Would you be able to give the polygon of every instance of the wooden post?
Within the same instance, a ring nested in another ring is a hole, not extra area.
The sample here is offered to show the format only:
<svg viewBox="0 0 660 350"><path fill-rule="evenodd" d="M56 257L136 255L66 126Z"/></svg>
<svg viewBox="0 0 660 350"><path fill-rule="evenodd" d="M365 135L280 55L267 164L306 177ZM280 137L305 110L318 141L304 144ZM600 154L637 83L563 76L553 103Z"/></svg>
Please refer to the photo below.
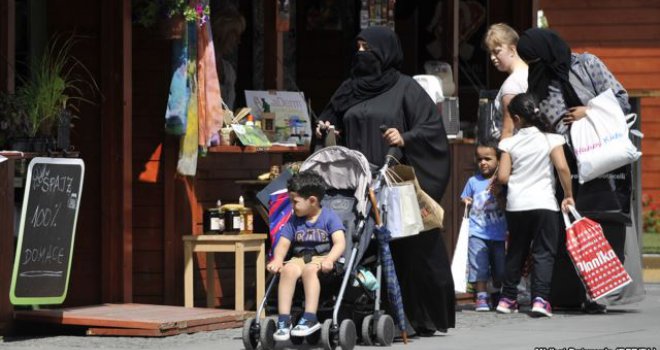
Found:
<svg viewBox="0 0 660 350"><path fill-rule="evenodd" d="M184 245L184 306L189 308L194 307L193 280L193 242L185 242Z"/></svg>
<svg viewBox="0 0 660 350"><path fill-rule="evenodd" d="M13 319L13 307L10 303L9 296L14 256L14 162L11 158L0 163L0 221L2 224L2 233L0 236L0 292L3 297L0 300L0 335L9 333L11 331Z"/></svg>
<svg viewBox="0 0 660 350"><path fill-rule="evenodd" d="M13 93L15 88L14 84L15 78L14 70L15 70L15 0L2 0L0 3L0 92L6 92Z"/></svg>
<svg viewBox="0 0 660 350"><path fill-rule="evenodd" d="M281 41L278 38L278 33L276 29L277 1L263 1L264 27L264 36L263 40L264 44L263 56L264 62L264 89L278 89L278 65L282 64L277 62L279 49L277 45L281 45Z"/></svg>
<svg viewBox="0 0 660 350"><path fill-rule="evenodd" d="M102 302L132 302L133 297L132 282L133 277L132 242L132 68L132 35L131 0L114 1L106 0L102 3L101 40L104 44L101 50L101 91L104 98L102 105L102 126L101 143L105 159L101 164L101 181L104 185L101 190L102 208L101 220L102 260Z"/></svg>
<svg viewBox="0 0 660 350"><path fill-rule="evenodd" d="M245 306L244 299L244 242L236 242L235 263L235 310L239 311L243 311Z"/></svg>
<svg viewBox="0 0 660 350"><path fill-rule="evenodd" d="M260 241L259 246L259 250L256 263L256 289L256 300L257 310L259 304L263 300L265 293L265 243ZM261 318L262 315L256 315L255 318ZM265 311L264 313L265 317Z"/></svg>

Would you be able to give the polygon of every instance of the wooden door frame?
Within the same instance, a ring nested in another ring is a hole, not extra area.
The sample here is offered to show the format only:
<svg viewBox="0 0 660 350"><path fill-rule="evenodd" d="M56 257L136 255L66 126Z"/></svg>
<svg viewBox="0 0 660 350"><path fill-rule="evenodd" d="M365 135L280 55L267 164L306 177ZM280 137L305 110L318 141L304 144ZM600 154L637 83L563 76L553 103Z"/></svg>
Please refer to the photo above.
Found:
<svg viewBox="0 0 660 350"><path fill-rule="evenodd" d="M132 222L133 209L132 196L132 36L131 0L118 1L104 0L101 6L101 74L100 87L104 98L101 109L101 147L105 158L101 163L101 201L102 205L101 222L101 250L102 254L101 267L102 278L101 297L103 302L119 302L130 303L133 299L133 261Z"/></svg>

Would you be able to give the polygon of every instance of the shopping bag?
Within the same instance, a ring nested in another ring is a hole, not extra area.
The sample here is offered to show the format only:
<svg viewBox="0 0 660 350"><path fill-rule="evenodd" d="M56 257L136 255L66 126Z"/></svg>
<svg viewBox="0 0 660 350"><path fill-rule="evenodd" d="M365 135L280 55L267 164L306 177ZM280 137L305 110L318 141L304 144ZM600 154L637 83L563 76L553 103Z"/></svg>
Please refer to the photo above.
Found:
<svg viewBox="0 0 660 350"><path fill-rule="evenodd" d="M479 94L479 98L477 122L477 137L479 142L483 144L487 144L490 142L498 142L501 136L503 117L502 115L495 105L495 99L497 98L498 90L481 90Z"/></svg>
<svg viewBox="0 0 660 350"><path fill-rule="evenodd" d="M385 200L386 226L390 232L393 239L397 239L416 235L423 230L423 225L413 183L409 182L402 182L400 183L389 183L383 188Z"/></svg>
<svg viewBox="0 0 660 350"><path fill-rule="evenodd" d="M602 228L598 223L581 216L571 205L570 210L576 221L571 224L567 214L563 214L566 225L566 246L568 253L591 300L597 300L616 291L626 285L632 282L630 275L625 270L623 265L616 255L603 233Z"/></svg>
<svg viewBox="0 0 660 350"><path fill-rule="evenodd" d="M466 206L460 228L457 242L452 261L451 268L454 284L454 288L456 292L465 293L467 289L467 273L468 251L469 229L468 207Z"/></svg>
<svg viewBox="0 0 660 350"><path fill-rule="evenodd" d="M611 89L610 88L589 101L587 108L587 116L573 123L570 133L574 152L578 165L579 182L584 183L639 159L642 154L632 143L629 138L629 125L634 124L635 115L625 116ZM629 119L633 120L628 123ZM638 133L634 135L642 135Z"/></svg>
<svg viewBox="0 0 660 350"><path fill-rule="evenodd" d="M416 196L423 224L423 231L443 227L444 211L442 207L435 200L422 190L415 175L414 168L410 166L398 164L388 168L386 174L386 180L390 183L411 182L414 186Z"/></svg>

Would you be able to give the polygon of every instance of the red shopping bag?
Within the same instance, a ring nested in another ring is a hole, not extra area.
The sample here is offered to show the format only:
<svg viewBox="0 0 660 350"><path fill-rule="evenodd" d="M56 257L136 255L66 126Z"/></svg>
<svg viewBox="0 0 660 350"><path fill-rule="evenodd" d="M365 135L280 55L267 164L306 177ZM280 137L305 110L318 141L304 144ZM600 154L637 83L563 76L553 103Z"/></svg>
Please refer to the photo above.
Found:
<svg viewBox="0 0 660 350"><path fill-rule="evenodd" d="M569 207L576 221L571 224L569 220L568 215L564 214L564 219L566 223L566 247L580 278L585 286L590 299L597 300L632 282L630 275L625 270L623 265L616 255L603 233L602 228L598 223L581 216L573 207Z"/></svg>

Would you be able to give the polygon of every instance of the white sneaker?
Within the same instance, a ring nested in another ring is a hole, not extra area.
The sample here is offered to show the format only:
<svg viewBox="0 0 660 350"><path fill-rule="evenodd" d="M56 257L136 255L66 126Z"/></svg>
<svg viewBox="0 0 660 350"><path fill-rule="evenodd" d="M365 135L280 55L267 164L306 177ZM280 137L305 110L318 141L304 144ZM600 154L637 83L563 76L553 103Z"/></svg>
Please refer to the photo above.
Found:
<svg viewBox="0 0 660 350"><path fill-rule="evenodd" d="M298 324L291 331L291 335L298 337L305 337L312 334L317 331L321 328L321 324L319 322L315 322L309 321L303 318L302 317Z"/></svg>
<svg viewBox="0 0 660 350"><path fill-rule="evenodd" d="M280 342L289 340L292 327L291 323L289 322L278 322L278 328L274 334L273 335L273 339L276 341Z"/></svg>

